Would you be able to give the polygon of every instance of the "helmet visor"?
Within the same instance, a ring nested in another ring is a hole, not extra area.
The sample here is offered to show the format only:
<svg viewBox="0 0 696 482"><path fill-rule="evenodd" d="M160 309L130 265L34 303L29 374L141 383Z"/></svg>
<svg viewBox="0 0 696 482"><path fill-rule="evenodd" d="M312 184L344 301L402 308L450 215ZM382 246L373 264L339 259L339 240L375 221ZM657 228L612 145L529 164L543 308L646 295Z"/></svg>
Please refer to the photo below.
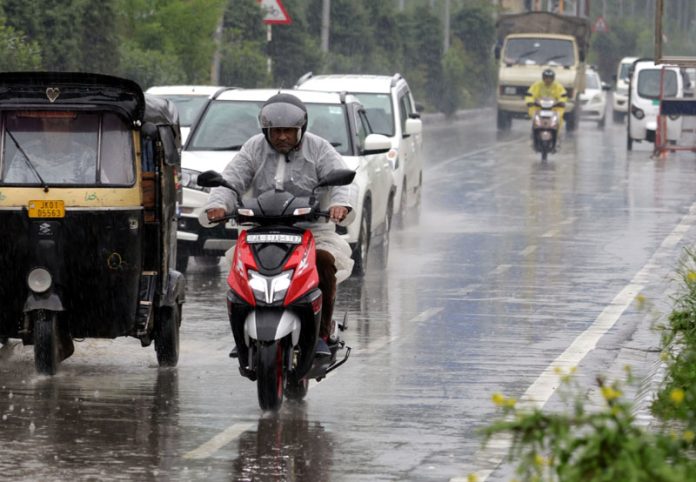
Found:
<svg viewBox="0 0 696 482"><path fill-rule="evenodd" d="M262 128L301 128L305 125L307 118L306 112L299 107L288 103L283 102L279 103L272 103L263 107L259 114L259 121Z"/></svg>

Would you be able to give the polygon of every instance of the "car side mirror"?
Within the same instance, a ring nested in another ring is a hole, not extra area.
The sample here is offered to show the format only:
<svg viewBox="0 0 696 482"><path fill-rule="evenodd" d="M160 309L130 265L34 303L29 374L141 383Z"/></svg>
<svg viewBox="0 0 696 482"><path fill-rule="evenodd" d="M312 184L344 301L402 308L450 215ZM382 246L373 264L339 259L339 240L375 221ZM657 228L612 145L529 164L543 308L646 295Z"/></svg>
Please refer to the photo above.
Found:
<svg viewBox="0 0 696 482"><path fill-rule="evenodd" d="M421 134L422 130L422 121L419 119L410 118L406 120L405 127L404 136L408 136L416 134Z"/></svg>
<svg viewBox="0 0 696 482"><path fill-rule="evenodd" d="M605 82L602 82L601 84L602 90L607 91L611 90L611 85Z"/></svg>
<svg viewBox="0 0 696 482"><path fill-rule="evenodd" d="M348 169L335 169L329 173L319 182L314 189L327 186L340 186L347 185L353 182L356 173L352 170Z"/></svg>
<svg viewBox="0 0 696 482"><path fill-rule="evenodd" d="M202 187L216 187L223 186L227 184L221 174L213 170L209 170L202 173L197 176L196 184Z"/></svg>
<svg viewBox="0 0 696 482"><path fill-rule="evenodd" d="M370 134L366 137L363 145L362 154L365 155L379 154L388 152L392 148L391 141L388 137L381 134L374 134Z"/></svg>
<svg viewBox="0 0 696 482"><path fill-rule="evenodd" d="M425 107L421 104L417 103L415 105L416 112L419 113L420 113L425 111Z"/></svg>
<svg viewBox="0 0 696 482"><path fill-rule="evenodd" d="M494 56L496 60L499 60L501 55L501 47L500 45L496 45L494 48Z"/></svg>

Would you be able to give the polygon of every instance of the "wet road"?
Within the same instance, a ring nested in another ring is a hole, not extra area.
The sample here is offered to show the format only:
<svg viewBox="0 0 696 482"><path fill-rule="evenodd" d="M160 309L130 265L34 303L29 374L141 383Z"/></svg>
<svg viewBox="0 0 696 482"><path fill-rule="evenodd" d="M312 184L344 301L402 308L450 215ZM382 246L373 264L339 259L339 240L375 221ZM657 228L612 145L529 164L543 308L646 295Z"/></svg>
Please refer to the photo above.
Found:
<svg viewBox="0 0 696 482"><path fill-rule="evenodd" d="M232 342L224 302L226 265L213 269L192 265L189 273L179 368L159 371L153 348L141 348L137 339L84 340L54 378L35 376L31 350L13 343L0 349L0 478L15 480L286 480L311 481L446 480L464 477L473 470L491 471L500 460L481 455L478 431L496 412L490 400L493 391L541 404L553 396L556 381L546 376L554 366L578 366L580 372L600 370L612 361L591 349L597 344L617 347L630 337L637 310L632 302L636 294L665 284L665 265L675 265L683 244L696 239L692 209L695 200L696 158L692 154L652 160L647 145L626 153L624 125L607 125L603 131L584 121L575 136L565 138L562 150L543 165L530 148L526 122L516 122L508 135L497 137L491 118L479 118L425 126L424 193L420 223L393 233L389 268L383 274L372 268L363 281L350 279L340 287L336 316L347 311L351 325L344 338L354 348L349 363L312 387L304 404L286 404L276 416L258 410L255 385L237 374L236 362L226 357Z"/></svg>

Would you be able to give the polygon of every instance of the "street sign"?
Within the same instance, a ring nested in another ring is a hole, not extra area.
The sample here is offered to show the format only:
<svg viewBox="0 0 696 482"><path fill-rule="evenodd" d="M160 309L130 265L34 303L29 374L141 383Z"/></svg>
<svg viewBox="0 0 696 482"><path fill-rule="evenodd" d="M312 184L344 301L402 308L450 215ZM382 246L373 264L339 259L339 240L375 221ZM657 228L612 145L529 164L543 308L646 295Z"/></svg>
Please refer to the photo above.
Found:
<svg viewBox="0 0 696 482"><path fill-rule="evenodd" d="M594 23L592 27L592 32L607 33L609 30L608 26L603 16L599 16Z"/></svg>
<svg viewBox="0 0 696 482"><path fill-rule="evenodd" d="M280 0L257 0L261 7L265 11L265 15L263 20L264 24L270 25L277 24L290 24L291 20L285 8Z"/></svg>

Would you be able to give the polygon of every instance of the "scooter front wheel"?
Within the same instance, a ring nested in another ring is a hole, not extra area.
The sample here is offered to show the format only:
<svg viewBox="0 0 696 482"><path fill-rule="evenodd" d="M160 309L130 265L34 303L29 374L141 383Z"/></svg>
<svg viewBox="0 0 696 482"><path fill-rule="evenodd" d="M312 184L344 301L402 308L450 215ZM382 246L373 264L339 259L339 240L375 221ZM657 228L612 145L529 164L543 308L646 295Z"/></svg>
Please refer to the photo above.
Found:
<svg viewBox="0 0 696 482"><path fill-rule="evenodd" d="M257 390L259 405L262 410L276 411L281 408L286 382L286 376L287 372L283 362L285 360L283 347L279 340L266 344L259 343L256 353Z"/></svg>

